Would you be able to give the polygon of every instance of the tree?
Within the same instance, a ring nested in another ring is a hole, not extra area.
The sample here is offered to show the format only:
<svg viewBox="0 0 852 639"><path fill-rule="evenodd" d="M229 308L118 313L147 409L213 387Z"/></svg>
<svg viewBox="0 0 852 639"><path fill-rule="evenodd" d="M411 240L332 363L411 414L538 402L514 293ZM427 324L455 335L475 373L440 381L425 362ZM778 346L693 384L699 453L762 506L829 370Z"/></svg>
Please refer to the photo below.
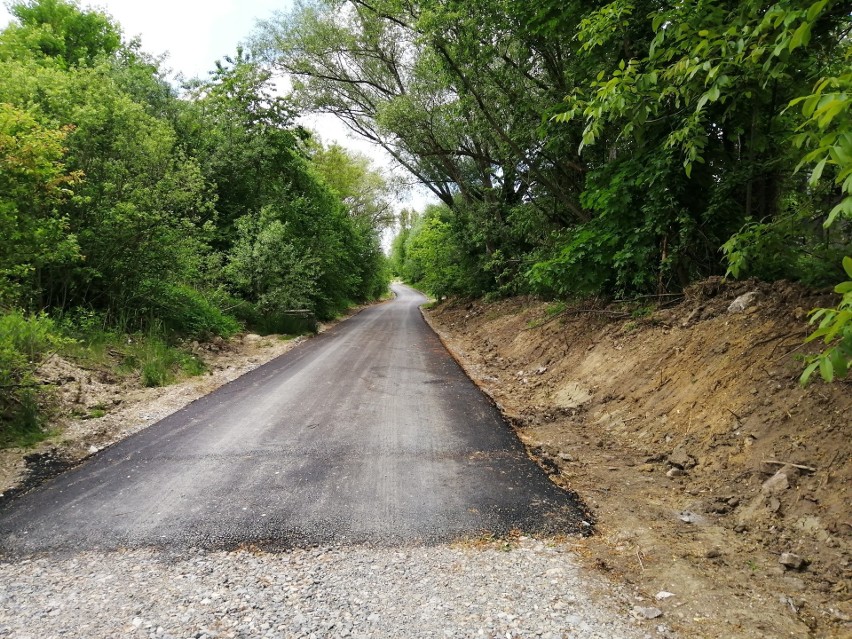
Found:
<svg viewBox="0 0 852 639"><path fill-rule="evenodd" d="M80 180L80 175L68 171L64 164L66 130L48 130L41 126L33 117L9 104L0 103L0 306L17 302L36 307L38 302L30 297L41 289L42 272L49 267L68 266L79 258L79 247L75 236L69 232L68 220L58 209L71 193L71 188Z"/></svg>

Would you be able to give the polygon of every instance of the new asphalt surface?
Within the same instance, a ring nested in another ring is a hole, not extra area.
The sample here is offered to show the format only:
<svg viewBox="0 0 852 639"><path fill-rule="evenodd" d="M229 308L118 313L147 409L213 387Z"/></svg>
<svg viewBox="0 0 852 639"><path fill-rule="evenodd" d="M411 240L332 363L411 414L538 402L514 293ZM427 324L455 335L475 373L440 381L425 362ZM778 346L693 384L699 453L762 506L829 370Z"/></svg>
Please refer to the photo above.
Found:
<svg viewBox="0 0 852 639"><path fill-rule="evenodd" d="M129 547L226 548L257 546L270 549L329 543L390 545L445 542L461 537L516 530L532 534L570 533L587 531L583 508L571 495L554 486L527 455L514 433L487 399L465 375L421 317L418 306L426 299L411 288L395 285L396 299L370 308L131 437L89 458L85 463L10 501L0 513L0 550L8 555L53 550L106 550Z"/></svg>

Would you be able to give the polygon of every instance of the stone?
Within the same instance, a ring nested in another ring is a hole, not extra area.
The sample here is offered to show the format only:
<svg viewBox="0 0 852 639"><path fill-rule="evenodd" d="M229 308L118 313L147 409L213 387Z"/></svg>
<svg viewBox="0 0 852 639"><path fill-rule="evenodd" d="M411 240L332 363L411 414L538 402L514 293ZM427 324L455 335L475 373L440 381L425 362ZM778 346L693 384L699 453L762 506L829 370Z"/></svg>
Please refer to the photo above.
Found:
<svg viewBox="0 0 852 639"><path fill-rule="evenodd" d="M256 343L262 340L261 336L257 334L253 334L249 333L243 337L243 343L249 344L250 343Z"/></svg>
<svg viewBox="0 0 852 639"><path fill-rule="evenodd" d="M687 473L682 469L677 467L673 467L666 472L666 476L670 478L674 478L683 476Z"/></svg>
<svg viewBox="0 0 852 639"><path fill-rule="evenodd" d="M798 555L793 553L786 552L781 554L778 562L787 569L796 570L801 569L805 563L803 558Z"/></svg>
<svg viewBox="0 0 852 639"><path fill-rule="evenodd" d="M696 465L696 460L683 449L684 448L678 447L668 456L668 461L671 465L683 470L690 469Z"/></svg>
<svg viewBox="0 0 852 639"><path fill-rule="evenodd" d="M700 516L693 512L686 510L679 513L679 519L686 523L698 523L700 520Z"/></svg>
<svg viewBox="0 0 852 639"><path fill-rule="evenodd" d="M636 606L633 610L636 615L643 618L648 619L655 619L660 617L664 614L659 608L653 607L648 607Z"/></svg>
<svg viewBox="0 0 852 639"><path fill-rule="evenodd" d="M754 304L759 294L757 291L751 291L736 298L728 307L728 313L741 313Z"/></svg>
<svg viewBox="0 0 852 639"><path fill-rule="evenodd" d="M764 493L772 495L780 494L787 490L790 486L788 476L783 469L778 471L771 477L764 482L761 489Z"/></svg>
<svg viewBox="0 0 852 639"><path fill-rule="evenodd" d="M712 559L717 558L721 556L721 551L717 548L711 548L705 552L705 557L709 559Z"/></svg>
<svg viewBox="0 0 852 639"><path fill-rule="evenodd" d="M655 599L659 601L665 600L675 596L675 594L667 591L661 591L656 594Z"/></svg>

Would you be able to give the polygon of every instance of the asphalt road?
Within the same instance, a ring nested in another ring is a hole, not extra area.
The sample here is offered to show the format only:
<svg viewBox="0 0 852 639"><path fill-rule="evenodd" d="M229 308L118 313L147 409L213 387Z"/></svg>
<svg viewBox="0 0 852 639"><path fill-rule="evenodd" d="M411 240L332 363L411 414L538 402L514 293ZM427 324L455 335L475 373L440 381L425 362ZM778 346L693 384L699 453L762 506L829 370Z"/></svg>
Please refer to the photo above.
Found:
<svg viewBox="0 0 852 639"><path fill-rule="evenodd" d="M410 288L395 285L397 299L370 308L135 435L93 456L88 461L7 504L0 514L0 551L10 554L49 550L113 549L124 547L230 548L247 545L282 549L296 544L357 543L380 544L435 543L487 532L502 534L514 529L530 533L583 532L583 510L570 496L553 485L525 453L522 446L487 398L471 383L421 317L418 307L426 298Z"/></svg>

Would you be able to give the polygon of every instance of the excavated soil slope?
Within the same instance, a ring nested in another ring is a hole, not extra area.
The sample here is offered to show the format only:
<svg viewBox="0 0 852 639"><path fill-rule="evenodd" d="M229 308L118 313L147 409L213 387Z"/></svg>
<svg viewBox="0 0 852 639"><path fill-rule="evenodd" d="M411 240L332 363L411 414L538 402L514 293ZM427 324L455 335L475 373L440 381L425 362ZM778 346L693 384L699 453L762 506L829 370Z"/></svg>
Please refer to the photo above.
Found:
<svg viewBox="0 0 852 639"><path fill-rule="evenodd" d="M850 594L852 525L849 487L852 386L848 383L798 385L806 333L805 310L832 301L790 284L727 283L714 279L691 288L683 300L645 316L617 306L564 308L525 297L490 303L445 303L427 312L427 317L474 380L496 400L534 456L555 482L578 492L595 511L598 535L585 543L589 561L636 584L637 610L657 609L663 615L648 622L650 630L660 620L692 637L852 637Z"/></svg>

